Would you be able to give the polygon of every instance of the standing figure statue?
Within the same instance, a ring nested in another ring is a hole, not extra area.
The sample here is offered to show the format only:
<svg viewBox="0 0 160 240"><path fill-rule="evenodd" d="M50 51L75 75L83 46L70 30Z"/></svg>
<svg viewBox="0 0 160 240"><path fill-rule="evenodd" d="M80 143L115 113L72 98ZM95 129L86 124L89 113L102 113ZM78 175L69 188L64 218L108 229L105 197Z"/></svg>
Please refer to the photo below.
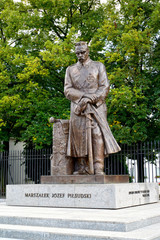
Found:
<svg viewBox="0 0 160 240"><path fill-rule="evenodd" d="M89 57L89 50L86 42L81 41L76 44L75 51L78 59L77 63L68 67L66 71L64 92L66 97L71 101L71 110L67 151L67 156L71 156L77 160L77 170L73 174L78 175L89 174L104 175L104 157L108 156L109 154L117 152L121 150L111 132L106 118L107 112L105 100L109 91L109 83L104 65L100 62L92 61Z"/></svg>

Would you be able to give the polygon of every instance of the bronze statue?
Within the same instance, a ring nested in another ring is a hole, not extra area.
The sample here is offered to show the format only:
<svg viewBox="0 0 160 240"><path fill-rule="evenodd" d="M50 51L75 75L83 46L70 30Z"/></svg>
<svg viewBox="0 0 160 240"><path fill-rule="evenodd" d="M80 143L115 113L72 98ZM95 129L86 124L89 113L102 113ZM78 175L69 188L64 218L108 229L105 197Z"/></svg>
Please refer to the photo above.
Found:
<svg viewBox="0 0 160 240"><path fill-rule="evenodd" d="M109 90L109 83L106 72L105 67L101 62L97 62L93 61L89 58L89 50L86 42L82 41L76 44L75 52L79 61L76 64L69 66L66 71L64 92L66 97L71 101L71 112L70 119L68 143L67 150L67 156L73 157L77 159L78 170L72 174L96 174L100 175L104 174L104 158L109 154L117 152L121 150L119 146L113 136L111 132L108 124L106 118L107 112L105 100L108 94Z"/></svg>

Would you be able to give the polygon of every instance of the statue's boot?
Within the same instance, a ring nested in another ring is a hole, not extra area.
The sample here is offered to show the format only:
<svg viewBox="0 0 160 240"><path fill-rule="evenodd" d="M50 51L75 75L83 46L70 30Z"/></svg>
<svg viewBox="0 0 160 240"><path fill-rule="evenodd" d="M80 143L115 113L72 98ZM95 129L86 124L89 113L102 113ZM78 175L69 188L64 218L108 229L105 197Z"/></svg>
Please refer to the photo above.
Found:
<svg viewBox="0 0 160 240"><path fill-rule="evenodd" d="M77 160L78 170L74 172L73 171L73 175L87 175L90 174L86 171L85 166L86 168L86 158L77 158Z"/></svg>
<svg viewBox="0 0 160 240"><path fill-rule="evenodd" d="M98 160L100 161L96 160L96 162L94 162L94 169L95 175L105 175L104 170L104 160L102 159Z"/></svg>
<svg viewBox="0 0 160 240"><path fill-rule="evenodd" d="M93 174L90 170L89 164L87 159L85 166L85 170L86 174L90 175L94 175Z"/></svg>

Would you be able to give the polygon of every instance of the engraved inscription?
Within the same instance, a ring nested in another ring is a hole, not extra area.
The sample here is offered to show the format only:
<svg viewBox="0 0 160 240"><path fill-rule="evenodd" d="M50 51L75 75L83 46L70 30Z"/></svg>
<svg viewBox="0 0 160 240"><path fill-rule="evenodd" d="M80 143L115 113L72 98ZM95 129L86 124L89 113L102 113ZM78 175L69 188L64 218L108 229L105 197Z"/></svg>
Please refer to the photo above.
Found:
<svg viewBox="0 0 160 240"><path fill-rule="evenodd" d="M52 198L64 198L65 194L63 193L52 193Z"/></svg>
<svg viewBox="0 0 160 240"><path fill-rule="evenodd" d="M130 190L129 195L136 194L142 194L143 197L149 197L150 195L150 190L141 190L137 191L131 191Z"/></svg>
<svg viewBox="0 0 160 240"><path fill-rule="evenodd" d="M37 197L35 198L49 198L49 193L25 193L25 197L29 197L33 198Z"/></svg>
<svg viewBox="0 0 160 240"><path fill-rule="evenodd" d="M67 193L69 194L61 193L51 193L53 194L45 193L25 193L25 197L28 198L59 198L57 199L66 198L64 197L72 199L73 198L79 198L84 199L91 198L92 196L91 194L77 193Z"/></svg>
<svg viewBox="0 0 160 240"><path fill-rule="evenodd" d="M68 198L91 198L91 194L68 194Z"/></svg>

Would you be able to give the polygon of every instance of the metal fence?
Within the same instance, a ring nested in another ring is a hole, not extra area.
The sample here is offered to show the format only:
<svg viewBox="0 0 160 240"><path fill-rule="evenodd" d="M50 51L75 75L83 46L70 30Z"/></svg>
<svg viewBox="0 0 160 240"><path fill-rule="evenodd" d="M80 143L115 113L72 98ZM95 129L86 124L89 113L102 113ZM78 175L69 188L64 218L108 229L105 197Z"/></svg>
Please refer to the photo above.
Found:
<svg viewBox="0 0 160 240"><path fill-rule="evenodd" d="M33 150L34 149L31 150L19 151L1 152L0 155L0 197L5 197L6 191L6 185L9 184L39 184L40 182L40 176L43 175L50 175L50 158L52 151L52 149Z"/></svg>
<svg viewBox="0 0 160 240"><path fill-rule="evenodd" d="M105 160L105 173L108 175L112 174L114 175L119 174L117 175L129 174L130 176L130 182L160 182L160 141L156 141L152 142L143 142L137 144L127 145L121 145L121 152L111 155L107 158Z"/></svg>
<svg viewBox="0 0 160 240"><path fill-rule="evenodd" d="M131 145L121 145L121 152L111 155L105 159L105 173L108 175L121 175L130 174L130 182L160 182L160 141L151 142L135 144ZM43 175L50 175L51 170L50 161L50 157L52 153L52 149L44 149L40 150L30 150L20 151L0 152L0 197L5 197L7 184L40 184L40 177Z"/></svg>

